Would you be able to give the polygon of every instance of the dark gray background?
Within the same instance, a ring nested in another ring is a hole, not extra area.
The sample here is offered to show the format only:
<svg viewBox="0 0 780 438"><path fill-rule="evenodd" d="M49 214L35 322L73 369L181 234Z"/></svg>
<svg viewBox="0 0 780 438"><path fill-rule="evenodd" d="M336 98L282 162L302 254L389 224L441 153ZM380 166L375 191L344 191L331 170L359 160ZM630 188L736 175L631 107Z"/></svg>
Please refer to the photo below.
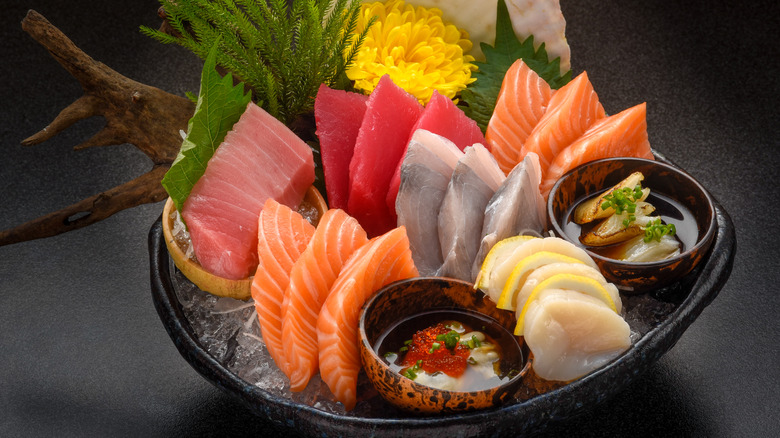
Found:
<svg viewBox="0 0 780 438"><path fill-rule="evenodd" d="M778 223L780 198L776 176L780 158L778 4L773 0L742 2L693 0L682 2L652 0L640 2L562 0L575 75L586 69L608 114L648 101L648 127L652 146L695 176L719 199L736 224L739 245L732 275L718 297L656 366L616 397L571 422L553 425L547 433L583 435L768 436L780 433L777 409L780 404L779 298ZM125 211L95 225L60 236L0 248L0 436L157 436L268 435L279 432L200 377L177 352L158 318L151 301L146 236L162 209L162 203ZM8 228L125 182L148 170L152 163L130 144L74 152L71 147L88 138L102 126L100 118L81 122L42 145L24 148L19 142L48 124L59 111L81 95L80 85L19 27L28 8L39 11L90 55L133 79L179 94L197 90L201 62L181 48L158 44L137 32L140 24L159 25L155 1L90 2L84 1L4 0L0 21L0 229Z"/></svg>

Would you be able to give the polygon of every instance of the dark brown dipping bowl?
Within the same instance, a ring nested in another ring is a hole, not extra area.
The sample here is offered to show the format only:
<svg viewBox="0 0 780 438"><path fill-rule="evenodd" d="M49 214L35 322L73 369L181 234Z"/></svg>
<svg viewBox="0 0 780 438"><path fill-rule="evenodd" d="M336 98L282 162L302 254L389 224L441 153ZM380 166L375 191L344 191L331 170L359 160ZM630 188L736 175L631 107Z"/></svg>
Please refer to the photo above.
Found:
<svg viewBox="0 0 780 438"><path fill-rule="evenodd" d="M383 398L404 411L421 414L466 412L496 406L513 399L523 377L530 367L527 351L512 333L516 322L514 313L499 309L481 292L474 290L472 284L458 280L432 277L428 278L414 278L393 283L377 292L363 307L359 323L360 352L364 369L376 389ZM506 330L513 342L511 346L502 344L504 358L514 357L512 367L521 370L516 376L493 388L469 392L446 391L419 384L392 370L384 359L376 353L375 348L381 335L400 321L433 310L458 310L475 312L496 322L491 326L486 326L486 331L497 330Z"/></svg>
<svg viewBox="0 0 780 438"><path fill-rule="evenodd" d="M687 208L695 218L696 237L690 236L691 245L685 247L680 255L658 262L626 262L601 256L585 248L597 264L607 280L614 283L625 293L641 293L673 283L692 271L697 264L707 255L713 241L716 229L715 208L711 196L692 176L672 165L647 159L631 158L614 158L594 161L578 167L561 177L553 187L548 198L547 206L549 227L559 236L583 247L577 238L567 234L565 228L570 213L577 204L593 195L610 188L637 170L645 176L641 186L650 188L651 194L656 193L675 200ZM683 237L678 228L678 234Z"/></svg>

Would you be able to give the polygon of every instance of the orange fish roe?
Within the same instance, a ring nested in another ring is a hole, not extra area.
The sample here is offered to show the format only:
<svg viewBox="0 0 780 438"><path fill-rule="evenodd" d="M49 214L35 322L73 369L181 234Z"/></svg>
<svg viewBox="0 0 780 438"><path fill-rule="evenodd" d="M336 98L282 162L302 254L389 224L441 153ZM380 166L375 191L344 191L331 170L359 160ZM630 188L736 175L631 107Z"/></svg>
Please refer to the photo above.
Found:
<svg viewBox="0 0 780 438"><path fill-rule="evenodd" d="M413 336L401 365L405 367L416 367L430 374L437 372L443 372L452 377L459 377L465 372L470 354L469 346L456 342L454 348L447 348L442 336L450 332L450 328L441 323L417 332Z"/></svg>

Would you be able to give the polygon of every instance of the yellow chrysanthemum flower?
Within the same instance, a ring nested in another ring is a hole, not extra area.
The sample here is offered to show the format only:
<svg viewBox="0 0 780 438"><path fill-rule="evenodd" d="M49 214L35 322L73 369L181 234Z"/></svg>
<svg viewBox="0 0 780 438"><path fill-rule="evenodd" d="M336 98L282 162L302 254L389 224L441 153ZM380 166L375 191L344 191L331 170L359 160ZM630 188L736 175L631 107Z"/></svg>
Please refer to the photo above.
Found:
<svg viewBox="0 0 780 438"><path fill-rule="evenodd" d="M470 74L476 69L471 55L464 55L473 47L466 32L442 21L440 9L434 8L415 7L400 0L363 4L355 33L361 32L372 17L377 16L376 21L367 34L364 42L347 72L347 76L355 83L355 88L370 93L383 75L388 74L395 83L414 96L424 105L429 101L434 90L445 96L452 98L474 80Z"/></svg>

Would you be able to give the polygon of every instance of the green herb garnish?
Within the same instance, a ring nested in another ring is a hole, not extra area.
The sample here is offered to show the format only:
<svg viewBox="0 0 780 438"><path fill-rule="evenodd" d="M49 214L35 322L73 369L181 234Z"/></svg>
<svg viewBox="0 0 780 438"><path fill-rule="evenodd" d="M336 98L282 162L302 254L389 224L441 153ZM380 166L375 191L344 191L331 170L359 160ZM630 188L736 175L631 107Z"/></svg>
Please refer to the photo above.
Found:
<svg viewBox="0 0 780 438"><path fill-rule="evenodd" d="M481 347L481 341L475 336L477 335L472 335L472 337L465 341L460 342L468 347L469 349L473 349Z"/></svg>
<svg viewBox="0 0 780 438"><path fill-rule="evenodd" d="M651 242L652 240L656 240L660 242L662 237L666 235L674 236L676 233L676 228L674 224L663 224L661 219L658 218L647 225L644 229L645 231L644 242L647 243Z"/></svg>
<svg viewBox="0 0 780 438"><path fill-rule="evenodd" d="M223 77L216 71L216 59L219 45L215 43L206 58L202 72L200 89L194 114L188 123L188 131L177 157L162 180L162 184L176 205L177 210L181 210L194 185L205 171L207 163L228 132L239 119L250 101L251 95L245 92L241 84L234 86L232 77L229 73Z"/></svg>
<svg viewBox="0 0 780 438"><path fill-rule="evenodd" d="M637 207L636 203L643 196L641 185L637 184L633 189L627 187L613 190L612 193L603 197L604 202L600 205L602 210L606 210L611 207L615 210L615 213L619 215L625 212L629 213L627 218L622 221L624 227L628 228L636 219L635 213Z"/></svg>
<svg viewBox="0 0 780 438"><path fill-rule="evenodd" d="M520 42L514 31L505 0L499 0L497 8L495 47L485 43L481 43L481 48L486 58L485 62L475 62L479 70L472 74L476 80L461 92L461 101L465 104L463 109L467 116L475 120L484 133L493 111L505 75L510 66L517 60L521 59L554 89L560 88L571 80L571 70L560 76L560 57L548 62L548 56L543 43L538 50L534 50L533 35Z"/></svg>
<svg viewBox="0 0 780 438"><path fill-rule="evenodd" d="M345 72L362 44L369 26L357 36L353 35L362 3L354 0L313 0L303 1L271 0L266 1L252 0L160 0L168 21L177 34L171 35L145 26L141 26L141 32L163 43L182 45L204 60L215 43L219 46L217 64L231 72L253 92L254 98L267 111L288 126L297 116L310 112L320 84L343 89L349 84ZM355 44L348 50L354 39Z"/></svg>
<svg viewBox="0 0 780 438"><path fill-rule="evenodd" d="M417 373L421 370L422 366L422 360L418 360L413 366L406 369L401 373L404 376L412 380L415 380L417 376Z"/></svg>
<svg viewBox="0 0 780 438"><path fill-rule="evenodd" d="M447 349L451 350L455 349L457 345L460 340L460 336L459 333L451 329L448 333L442 334L437 335L436 340L439 341L443 341Z"/></svg>
<svg viewBox="0 0 780 438"><path fill-rule="evenodd" d="M428 352L430 354L432 354L441 347L441 344L437 342L434 342Z"/></svg>

